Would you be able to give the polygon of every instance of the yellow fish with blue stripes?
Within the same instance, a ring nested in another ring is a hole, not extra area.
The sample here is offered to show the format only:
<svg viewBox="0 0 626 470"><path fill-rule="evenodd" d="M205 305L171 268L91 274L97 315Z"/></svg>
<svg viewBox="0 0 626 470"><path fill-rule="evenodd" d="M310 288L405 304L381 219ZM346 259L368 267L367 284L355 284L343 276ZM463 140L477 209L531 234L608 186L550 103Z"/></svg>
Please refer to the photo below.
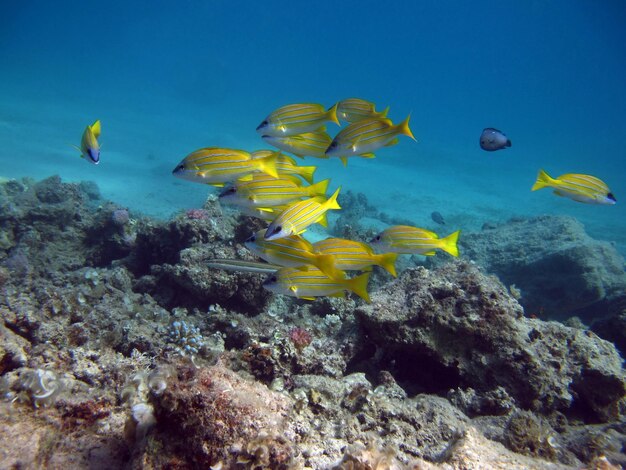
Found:
<svg viewBox="0 0 626 470"><path fill-rule="evenodd" d="M315 184L307 186L303 186L286 177L280 178L273 178L268 175L259 174L253 176L250 181L237 181L231 186L225 189L219 196L221 202L236 205L242 207L258 208L259 207L271 207L286 204L304 197L310 197L325 196L330 180L326 179Z"/></svg>
<svg viewBox="0 0 626 470"><path fill-rule="evenodd" d="M375 265L381 267L395 277L397 276L395 266L398 255L397 253L389 253L375 254L371 247L362 242L338 238L330 238L316 242L312 245L316 253L324 255L331 255L336 269L347 271L369 269Z"/></svg>
<svg viewBox="0 0 626 470"><path fill-rule="evenodd" d="M351 123L370 117L385 118L389 110L389 106L380 112L376 111L374 103L358 98L348 98L350 99L345 99L339 102L337 106L337 116L342 120Z"/></svg>
<svg viewBox="0 0 626 470"><path fill-rule="evenodd" d="M291 204L282 212L275 219L269 226L264 236L265 240L273 240L292 235L299 235L305 231L311 224L318 223L325 227L327 226L326 213L329 210L337 210L341 208L337 202L337 198L340 191L339 187L328 200L318 197L308 199Z"/></svg>
<svg viewBox="0 0 626 470"><path fill-rule="evenodd" d="M299 157L311 156L318 158L328 158L325 154L326 150L333 140L326 131L318 130L318 131L288 136L274 136L264 135L263 138L267 143L284 151L289 152Z"/></svg>
<svg viewBox="0 0 626 470"><path fill-rule="evenodd" d="M593 176L582 174L565 174L552 179L544 170L540 170L536 181L530 190L535 191L542 188L549 187L553 188L556 195L566 197L575 201L589 204L612 205L616 204L616 199L606 184L601 180Z"/></svg>
<svg viewBox="0 0 626 470"><path fill-rule="evenodd" d="M94 164L98 164L100 161L100 146L98 140L101 133L101 125L100 120L96 120L92 125L88 125L83 133L81 140L81 147L71 145L80 152L82 158Z"/></svg>
<svg viewBox="0 0 626 470"><path fill-rule="evenodd" d="M266 279L263 285L267 290L279 294L286 295L302 299L313 300L317 297L324 296L343 297L346 290L354 293L369 303L370 299L367 290L367 286L370 274L369 272L361 275L354 278L338 279L331 278L315 267L310 267L306 269L293 268L285 267L280 269Z"/></svg>
<svg viewBox="0 0 626 470"><path fill-rule="evenodd" d="M277 265L285 267L302 267L308 265L315 266L328 276L332 278L344 279L346 277L344 272L336 268L334 260L334 256L321 254L316 252L312 244L300 236L296 235L286 237L275 240L268 240L264 239L266 228L258 231L254 234L245 242L245 246L253 253L268 262Z"/></svg>
<svg viewBox="0 0 626 470"><path fill-rule="evenodd" d="M327 111L321 104L311 103L303 103L299 104L293 104L284 106L276 110L266 117L256 129L261 136L288 136L315 131L324 127L325 122L330 121L340 125L337 116L337 103Z"/></svg>
<svg viewBox="0 0 626 470"><path fill-rule="evenodd" d="M443 238L439 238L437 234L428 230L411 226L396 225L388 228L376 236L369 244L374 247L379 251L390 252L402 254L417 254L429 256L435 255L436 250L441 250L450 254L456 257L460 256L457 244L460 232L459 230Z"/></svg>
<svg viewBox="0 0 626 470"><path fill-rule="evenodd" d="M405 135L415 140L415 138L409 127L409 116L405 120L395 126L390 119L384 118L373 117L360 120L349 125L337 134L326 151L326 155L330 157L339 157L346 166L348 157L357 156L368 158L374 158L374 152L383 147L398 144L398 135Z"/></svg>
<svg viewBox="0 0 626 470"><path fill-rule="evenodd" d="M197 150L188 155L176 166L172 172L174 176L190 181L220 186L241 178L251 179L252 173L263 172L273 177L278 177L276 166L276 156L271 155L264 158L252 159L250 154L242 150L210 147Z"/></svg>
<svg viewBox="0 0 626 470"><path fill-rule="evenodd" d="M264 158L272 155L276 155L276 166L279 176L286 176L297 175L309 183L313 183L313 176L318 167L314 166L298 166L295 159L278 151L268 150L259 150L251 153L252 159Z"/></svg>

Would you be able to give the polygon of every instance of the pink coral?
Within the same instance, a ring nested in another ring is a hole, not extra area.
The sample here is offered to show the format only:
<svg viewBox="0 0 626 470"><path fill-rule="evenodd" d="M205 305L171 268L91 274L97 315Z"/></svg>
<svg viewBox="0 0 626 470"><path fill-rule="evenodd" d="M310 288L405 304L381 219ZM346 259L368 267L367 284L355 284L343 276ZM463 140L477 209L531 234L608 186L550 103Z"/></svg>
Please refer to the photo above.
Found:
<svg viewBox="0 0 626 470"><path fill-rule="evenodd" d="M289 331L289 337L292 342L298 351L300 351L311 343L312 339L312 335L306 330L299 327L295 327Z"/></svg>

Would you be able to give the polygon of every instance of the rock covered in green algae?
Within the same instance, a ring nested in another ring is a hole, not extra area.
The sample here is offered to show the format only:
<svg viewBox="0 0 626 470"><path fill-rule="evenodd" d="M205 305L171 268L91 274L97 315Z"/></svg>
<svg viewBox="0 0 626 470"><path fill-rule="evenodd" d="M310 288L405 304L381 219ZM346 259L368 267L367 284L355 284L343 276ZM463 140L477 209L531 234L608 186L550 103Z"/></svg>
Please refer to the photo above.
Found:
<svg viewBox="0 0 626 470"><path fill-rule="evenodd" d="M521 308L498 280L480 273L476 267L466 263L454 263L432 272L422 268L406 271L397 279L373 294L371 304L359 307L356 311L368 336L379 348L377 360L382 368L387 368L405 388L415 391L444 392L447 388L470 387L483 392L502 387L520 407L546 413L558 411L573 417L579 416L589 421L610 421L619 417L618 406L626 392L626 383L621 360L614 346L590 332L569 328L557 323L523 318Z"/></svg>
<svg viewBox="0 0 626 470"><path fill-rule="evenodd" d="M535 314L543 318L562 319L575 315L581 316L585 321L605 316L610 313L606 305L618 297L626 298L626 274L624 270L624 259L610 242L594 240L586 233L582 224L572 217L564 216L542 216L528 219L515 219L503 224L487 228L479 233L467 234L460 240L463 255L484 267L486 271L496 274L506 286L514 284L521 292L521 303L528 314Z"/></svg>

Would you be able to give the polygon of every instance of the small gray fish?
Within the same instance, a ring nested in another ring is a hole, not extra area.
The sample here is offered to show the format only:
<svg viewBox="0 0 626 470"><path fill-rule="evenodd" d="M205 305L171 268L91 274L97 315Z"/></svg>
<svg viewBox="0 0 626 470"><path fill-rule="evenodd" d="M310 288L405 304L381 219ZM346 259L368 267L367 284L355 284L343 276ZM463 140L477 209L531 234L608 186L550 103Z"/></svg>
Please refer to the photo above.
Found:
<svg viewBox="0 0 626 470"><path fill-rule="evenodd" d="M240 272L261 273L274 273L281 267L263 262L256 262L233 259L211 259L207 264L208 267L230 271Z"/></svg>
<svg viewBox="0 0 626 470"><path fill-rule="evenodd" d="M443 217L440 212L435 211L431 213L431 217L433 221L441 225L445 225L445 222Z"/></svg>
<svg viewBox="0 0 626 470"><path fill-rule="evenodd" d="M494 151L511 147L511 142L503 132L494 128L485 128L482 133L480 137L480 146L483 150L490 151Z"/></svg>

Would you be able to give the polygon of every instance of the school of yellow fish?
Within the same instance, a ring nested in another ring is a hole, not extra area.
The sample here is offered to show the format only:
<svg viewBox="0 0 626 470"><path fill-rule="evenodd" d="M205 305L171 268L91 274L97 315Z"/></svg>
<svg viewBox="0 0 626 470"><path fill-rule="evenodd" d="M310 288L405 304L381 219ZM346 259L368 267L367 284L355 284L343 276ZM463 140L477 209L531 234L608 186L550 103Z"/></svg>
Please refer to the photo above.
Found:
<svg viewBox="0 0 626 470"><path fill-rule="evenodd" d="M346 166L350 157L374 158L374 152L384 147L396 145L401 135L415 139L409 127L409 117L395 125L387 116L389 108L378 112L372 102L354 98L341 101L327 109L320 104L304 103L284 106L270 113L256 129L263 140L279 150L248 151L211 147L197 150L186 156L172 171L175 176L191 181L222 187L220 202L238 207L244 214L257 217L268 222L268 227L252 235L245 244L248 249L268 264L250 263L231 260L212 260L211 266L227 269L272 273L263 285L270 291L303 299L313 299L320 296L343 296L349 290L369 302L367 286L372 266L379 266L396 277L395 262L399 253L433 255L438 249L458 257L457 242L459 231L441 239L435 233L414 227L392 226L368 243L338 238L329 238L312 244L301 235L314 223L327 227L327 211L341 209L337 201L340 187L327 197L330 180L314 182L315 166L299 166L295 159L282 152L289 152L297 157L338 158ZM327 122L341 127L341 120L348 124L332 138L326 129ZM352 276L346 274L353 271L364 271Z"/></svg>
<svg viewBox="0 0 626 470"><path fill-rule="evenodd" d="M243 150L212 147L199 149L186 156L173 170L174 176L190 181L223 188L219 196L222 203L236 206L242 213L267 221L268 227L253 234L244 245L264 262L249 262L238 260L210 260L209 266L228 270L271 273L263 286L272 292L310 300L320 296L342 296L349 290L369 302L367 287L372 266L379 266L395 277L395 264L398 254L436 255L437 249L456 257L459 253L457 245L460 230L441 238L432 231L410 226L390 226L367 243L339 238L329 238L312 244L301 235L315 223L327 227L327 211L341 209L337 201L339 187L327 198L329 179L314 183L315 166L300 166L295 159L282 152L288 152L298 157L339 158L345 166L351 157L374 158L377 150L398 144L401 134L416 140L409 126L409 117L396 125L387 117L389 107L377 112L373 103L356 97L340 101L327 109L321 104L303 103L284 106L270 113L256 129L264 141L278 149L248 152ZM590 204L615 204L616 200L606 184L594 176L579 174L564 174L554 179L541 169L532 190L552 187L557 195ZM79 149L83 158L95 164L100 161L100 120L85 129ZM481 141L481 147L491 151L510 146L510 141L502 135L507 145ZM332 138L325 127L328 122L341 126L341 121L348 123ZM349 277L348 271L365 271ZM483 131L502 134L496 128Z"/></svg>

